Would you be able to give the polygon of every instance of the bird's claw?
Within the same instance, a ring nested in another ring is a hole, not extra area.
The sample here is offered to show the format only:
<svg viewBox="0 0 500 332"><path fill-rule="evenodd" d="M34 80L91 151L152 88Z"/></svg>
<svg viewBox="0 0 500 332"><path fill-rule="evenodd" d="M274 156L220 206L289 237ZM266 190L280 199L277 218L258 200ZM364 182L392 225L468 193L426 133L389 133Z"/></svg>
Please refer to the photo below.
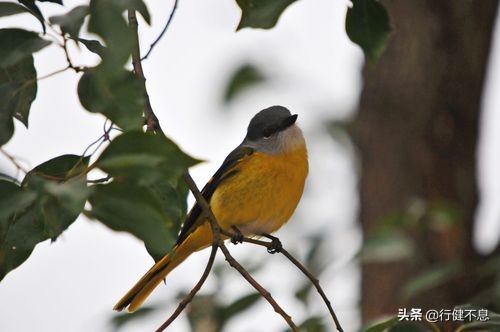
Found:
<svg viewBox="0 0 500 332"><path fill-rule="evenodd" d="M231 228L233 232L233 233L230 240L235 245L243 242L244 235L242 233L236 226L232 226Z"/></svg>

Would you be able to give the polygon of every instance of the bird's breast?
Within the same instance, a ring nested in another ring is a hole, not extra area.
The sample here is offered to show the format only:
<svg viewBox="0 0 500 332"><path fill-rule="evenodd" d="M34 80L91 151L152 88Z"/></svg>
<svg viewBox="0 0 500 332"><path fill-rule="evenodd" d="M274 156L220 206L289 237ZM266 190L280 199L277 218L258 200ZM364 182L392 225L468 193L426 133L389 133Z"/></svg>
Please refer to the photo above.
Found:
<svg viewBox="0 0 500 332"><path fill-rule="evenodd" d="M249 235L263 233L272 233L286 223L293 213L302 195L305 181L308 171L307 152L304 146L280 155L272 155L256 152L239 163L234 174L218 186L210 201L212 209L221 227L227 229L234 225L238 227L244 234Z"/></svg>

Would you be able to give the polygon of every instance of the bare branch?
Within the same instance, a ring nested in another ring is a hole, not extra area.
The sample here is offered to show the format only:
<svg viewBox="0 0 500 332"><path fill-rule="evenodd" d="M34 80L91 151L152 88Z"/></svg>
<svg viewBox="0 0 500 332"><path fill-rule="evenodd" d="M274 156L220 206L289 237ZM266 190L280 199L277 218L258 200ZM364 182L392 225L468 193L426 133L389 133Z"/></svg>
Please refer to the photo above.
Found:
<svg viewBox="0 0 500 332"><path fill-rule="evenodd" d="M7 152L2 148L0 148L0 153L2 154L16 167L17 171L20 171L26 174L28 171L22 166L21 166L17 160L17 159Z"/></svg>
<svg viewBox="0 0 500 332"><path fill-rule="evenodd" d="M193 288L187 296L180 302L178 306L174 312L155 332L160 332L165 330L179 315L186 307L192 300L198 291L199 291L206 280L212 268L218 248L218 246L214 236L214 241L213 241L211 253L207 264L203 274L197 284Z"/></svg>
<svg viewBox="0 0 500 332"><path fill-rule="evenodd" d="M132 62L135 74L143 81L145 94L145 104L146 102L144 113L146 119L147 131L159 133L163 133L158 119L154 113L151 105L150 100L145 87L145 83L146 79L143 70L141 62L140 52L140 48L138 34L138 23L135 10L129 9L128 14L129 25L131 29L133 46L132 53Z"/></svg>
<svg viewBox="0 0 500 332"><path fill-rule="evenodd" d="M281 247L279 251L282 254L287 258L300 270L308 277L312 284L313 284L325 303L336 326L337 331L343 332L341 325L331 305L331 303L320 285L318 279L301 263L292 255L288 251ZM268 249L273 248L274 245L273 242L269 242L246 237L239 238L241 241L258 245L265 247ZM221 232L225 235L230 236L232 235L223 231Z"/></svg>
<svg viewBox="0 0 500 332"><path fill-rule="evenodd" d="M173 18L177 8L178 4L178 0L175 0L173 7L167 22L159 35L152 44L151 44L149 49L145 56L142 57L141 60L142 61L148 58L156 44L159 42L166 32Z"/></svg>
<svg viewBox="0 0 500 332"><path fill-rule="evenodd" d="M293 331L300 331L291 318L272 297L270 293L255 280L230 254L221 237L221 230L209 205L198 189L188 172L187 171L184 175L185 181L195 197L196 201L200 206L205 215L208 219L212 228L214 239L218 241L218 246L224 254L229 264L234 268L267 300L278 314L280 314L288 324Z"/></svg>

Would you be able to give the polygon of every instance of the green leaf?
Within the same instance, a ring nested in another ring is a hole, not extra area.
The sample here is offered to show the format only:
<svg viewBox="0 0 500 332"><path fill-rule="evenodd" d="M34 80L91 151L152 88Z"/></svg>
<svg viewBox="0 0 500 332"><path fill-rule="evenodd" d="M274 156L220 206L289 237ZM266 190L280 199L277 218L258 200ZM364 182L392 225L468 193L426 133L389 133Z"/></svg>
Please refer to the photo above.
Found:
<svg viewBox="0 0 500 332"><path fill-rule="evenodd" d="M107 47L103 51L103 65L113 71L117 68L121 68L126 63L130 56L133 44L133 40L130 34L130 29L123 16L124 10L133 9L139 11L146 21L150 23L150 16L146 6L142 0L91 0L89 5L90 9L89 31L97 34L102 37Z"/></svg>
<svg viewBox="0 0 500 332"><path fill-rule="evenodd" d="M111 320L111 323L116 330L121 329L125 325L132 322L136 322L136 321L144 318L149 316L158 309L155 307L141 307L136 311L132 313L127 312L114 315Z"/></svg>
<svg viewBox="0 0 500 332"><path fill-rule="evenodd" d="M0 63L0 68L6 68L13 65L34 53L51 44L51 42L41 38L34 32L15 28L10 29L0 29L0 59L3 59Z"/></svg>
<svg viewBox="0 0 500 332"><path fill-rule="evenodd" d="M0 104L0 145L4 144L12 137L14 130L13 117L18 118L27 128L30 107L36 96L37 90L36 72L32 56L27 56L14 65L4 68L0 68L0 100L2 101Z"/></svg>
<svg viewBox="0 0 500 332"><path fill-rule="evenodd" d="M9 221L14 215L17 211L21 211L28 206L32 204L36 197L35 193L23 191L20 186L15 183L11 181L5 180L0 180L0 239L2 239L5 235L9 226Z"/></svg>
<svg viewBox="0 0 500 332"><path fill-rule="evenodd" d="M145 4L142 0L115 0L117 3L121 5L125 9L133 9L139 12L142 16L146 22L146 23L150 25L151 23L151 18L148 10L146 5Z"/></svg>
<svg viewBox="0 0 500 332"><path fill-rule="evenodd" d="M21 264L29 257L36 244L50 238L54 239L70 225L78 216L83 209L89 192L86 185L86 177L77 171L88 164L88 158L81 158L77 156L65 155L53 159L38 166L27 174L21 187L9 181L0 180L0 280L4 277L7 273ZM63 178L68 180L62 182Z"/></svg>
<svg viewBox="0 0 500 332"><path fill-rule="evenodd" d="M83 210L89 191L87 187L85 171L88 167L89 157L83 157L76 155L61 155L39 165L27 173L23 181L23 188L30 190L37 193L37 207L38 215L43 221L46 235L54 240L68 227L72 224Z"/></svg>
<svg viewBox="0 0 500 332"><path fill-rule="evenodd" d="M299 325L300 331L309 332L323 332L328 330L322 317L314 316L307 319Z"/></svg>
<svg viewBox="0 0 500 332"><path fill-rule="evenodd" d="M23 184L27 182L32 177L36 176L56 181L62 181L82 175L87 169L89 161L89 157L83 157L79 155L66 154L51 159L37 166L28 173L23 181Z"/></svg>
<svg viewBox="0 0 500 332"><path fill-rule="evenodd" d="M415 244L413 240L403 233L396 230L390 230L386 231L380 232L367 238L361 252L361 258L366 262L391 262L410 259L414 256L415 248Z"/></svg>
<svg viewBox="0 0 500 332"><path fill-rule="evenodd" d="M434 324L432 323L427 323L423 321L416 322L406 321L400 321L402 322L398 322L387 331L390 332L430 332L437 331L435 330L437 329L428 327L427 324L432 325Z"/></svg>
<svg viewBox="0 0 500 332"><path fill-rule="evenodd" d="M31 13L28 9L23 6L10 2L0 2L0 17L14 15L24 13Z"/></svg>
<svg viewBox="0 0 500 332"><path fill-rule="evenodd" d="M185 172L187 168L199 162L180 150L178 146L163 135L158 135L136 131L132 131L123 134L115 138L99 157L95 164L98 167L115 178L123 178L139 184L148 185L159 182L176 180L178 176Z"/></svg>
<svg viewBox="0 0 500 332"><path fill-rule="evenodd" d="M235 316L247 310L252 306L258 302L262 297L259 293L250 293L252 294L245 295L226 306L218 309L218 317L219 327L222 331L222 327L231 319Z"/></svg>
<svg viewBox="0 0 500 332"><path fill-rule="evenodd" d="M352 0L353 6L348 9L346 17L346 30L347 34L352 41L360 46L370 62L375 62L382 53L392 30L387 12L381 3L375 0Z"/></svg>
<svg viewBox="0 0 500 332"><path fill-rule="evenodd" d="M101 66L86 71L79 81L78 88L78 93L81 105L91 112L103 114L117 125L125 130L137 130L142 128L144 121L142 114L145 103L145 97L144 84L136 75L123 69L116 69L113 73Z"/></svg>
<svg viewBox="0 0 500 332"><path fill-rule="evenodd" d="M87 49L92 52L98 55L102 58L104 54L105 50L105 46L104 46L97 40L92 40L80 38L76 39L83 44L84 44Z"/></svg>
<svg viewBox="0 0 500 332"><path fill-rule="evenodd" d="M77 40L82 25L83 25L85 18L89 13L89 7L85 5L81 5L83 6L78 6L69 11L67 14L63 15L54 16L50 17L49 21L53 24L59 25L62 31L69 34L73 39Z"/></svg>
<svg viewBox="0 0 500 332"><path fill-rule="evenodd" d="M43 221L41 222L38 211L33 207L23 212L18 212L10 222L9 226L4 235L0 240L0 281L4 278L6 274L20 265L29 257L34 248L38 243L48 239L45 233Z"/></svg>
<svg viewBox="0 0 500 332"><path fill-rule="evenodd" d="M237 30L247 27L269 29L275 26L283 11L291 4L297 0L275 0L271 1L267 0L235 0L242 11L242 15Z"/></svg>
<svg viewBox="0 0 500 332"><path fill-rule="evenodd" d="M45 22L43 15L38 7L35 3L35 0L19 0L17 1L27 7L32 15L41 23L44 35L46 31Z"/></svg>
<svg viewBox="0 0 500 332"><path fill-rule="evenodd" d="M436 287L445 283L463 271L463 265L457 261L450 261L452 262L443 263L427 270L421 273L408 281L402 289L402 295L405 300L410 299L426 291L428 291Z"/></svg>
<svg viewBox="0 0 500 332"><path fill-rule="evenodd" d="M109 227L114 230L128 232L143 240L149 251L159 255L167 253L175 243L175 237L172 236L172 230L173 224L164 211L161 202L155 194L150 188L127 183L117 183L113 182L109 184L94 186L94 191L89 200L92 207L90 215L96 218Z"/></svg>
<svg viewBox="0 0 500 332"><path fill-rule="evenodd" d="M231 101L240 94L249 88L258 84L265 80L265 77L258 68L250 64L245 64L239 68L234 72L230 78L228 83L225 89L224 100L227 103Z"/></svg>
<svg viewBox="0 0 500 332"><path fill-rule="evenodd" d="M384 332L386 331L391 327L398 323L398 318L399 317L395 316L377 322L373 324L370 324L370 326L362 329L363 331L364 332Z"/></svg>

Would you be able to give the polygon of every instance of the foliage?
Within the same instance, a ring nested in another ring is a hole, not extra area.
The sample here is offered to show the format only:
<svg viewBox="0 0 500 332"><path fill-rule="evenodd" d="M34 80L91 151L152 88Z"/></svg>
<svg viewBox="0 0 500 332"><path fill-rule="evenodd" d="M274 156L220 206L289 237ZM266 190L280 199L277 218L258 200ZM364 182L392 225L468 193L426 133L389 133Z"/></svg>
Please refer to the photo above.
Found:
<svg viewBox="0 0 500 332"><path fill-rule="evenodd" d="M350 39L361 47L370 62L374 62L382 53L391 31L388 14L383 6L376 0L352 0L353 8L349 8L346 17L346 31Z"/></svg>
<svg viewBox="0 0 500 332"><path fill-rule="evenodd" d="M187 191L180 176L189 167L199 162L184 153L166 137L141 133L146 92L141 78L124 68L129 61L133 45L128 24L123 15L128 9L137 10L148 24L152 20L143 0L91 0L88 4L70 9L66 14L50 17L47 23L60 28L60 37L64 45L70 40L85 45L89 51L99 54L102 62L93 68L76 68L68 62L68 68L84 72L78 83L78 95L82 106L90 112L99 113L123 130L96 159L93 155L64 155L53 158L28 172L19 186L14 180L2 179L0 188L2 197L10 205L2 212L1 227L0 278L26 260L36 244L49 238L54 240L83 212L88 216L97 219L114 230L127 231L143 240L150 253L156 258L167 252L174 242L177 230L186 212L185 202ZM26 13L30 14L42 24L42 34L17 28L0 29L0 98L5 101L0 108L0 145L6 144L13 135L15 118L28 127L30 107L37 94L37 73L32 55L53 43L44 35L47 21L34 0L23 0L18 3L0 2L0 17ZM275 26L280 16L293 0L268 1L252 0L236 0L243 13L238 28L251 27L268 29ZM225 99L229 101L244 88L265 78L254 66L247 65L238 69L226 91ZM367 28L366 23L383 27L387 20L379 20L380 4L364 12L366 16L360 19L356 10L347 15L352 18L348 29L357 28L357 36ZM87 173L97 169L105 172L107 181L96 184L87 181ZM82 25L88 19L88 31L99 36L103 42L81 37ZM365 48L366 37L360 44L372 58L374 53ZM100 139L105 142L109 136L107 131ZM88 211L84 209L87 199L91 207ZM49 1L61 5L61 0ZM371 34L368 39L379 40ZM354 9L359 6L355 1Z"/></svg>
<svg viewBox="0 0 500 332"><path fill-rule="evenodd" d="M54 241L82 214L95 219L114 230L127 232L142 240L151 256L157 260L170 250L175 243L177 232L186 213L187 188L182 178L184 172L199 161L186 154L172 141L160 133L144 132L144 114L148 104L143 77L127 69L135 46L125 14L128 11L138 11L149 25L151 16L143 0L90 0L88 5L77 6L63 14L46 18L40 9L36 0L20 0L17 2L0 2L0 17L22 14L30 15L41 24L41 32L12 28L0 29L0 121L0 146L6 144L14 134L14 121L19 121L28 127L31 106L37 95L37 69L44 64L34 64L34 54L54 43L60 45L67 61L66 69L84 73L79 78L77 91L80 104L89 112L101 114L111 125L96 142L91 144L83 155L67 154L53 157L30 170L26 170L23 179L5 176L0 179L0 280L27 259L37 244L48 239ZM357 10L359 6L355 1L353 10L348 11L348 35L360 45L371 60L380 54L386 38L380 36L387 31L388 22L387 17L380 18L382 6L378 4L363 11L361 19ZM236 30L247 27L267 29L274 27L285 10L294 0L267 1L263 0L235 0L243 14ZM266 76L250 64L238 69L226 91L225 100L229 101L248 86L263 81ZM231 303L214 305L214 312L221 329L231 318L255 304L260 297L255 294L247 294ZM73 67L67 48L69 42L83 46L100 57L100 63L90 68ZM319 331L326 330L321 317L310 317L301 325L304 330ZM313 259L318 248L313 246L307 262L319 274L323 267ZM109 144L99 156L87 152L92 144ZM296 294L305 304L311 287L306 285ZM115 327L126 323L128 319L116 317ZM133 317L149 314L153 309L146 308ZM47 25L57 34L49 37L46 33ZM98 39L82 38L89 33L97 35ZM62 0L39 0L61 5ZM110 141L111 130L121 133ZM93 179L93 175L103 173L105 177ZM367 29L373 29L378 33L370 34ZM10 158L21 171L14 158Z"/></svg>

